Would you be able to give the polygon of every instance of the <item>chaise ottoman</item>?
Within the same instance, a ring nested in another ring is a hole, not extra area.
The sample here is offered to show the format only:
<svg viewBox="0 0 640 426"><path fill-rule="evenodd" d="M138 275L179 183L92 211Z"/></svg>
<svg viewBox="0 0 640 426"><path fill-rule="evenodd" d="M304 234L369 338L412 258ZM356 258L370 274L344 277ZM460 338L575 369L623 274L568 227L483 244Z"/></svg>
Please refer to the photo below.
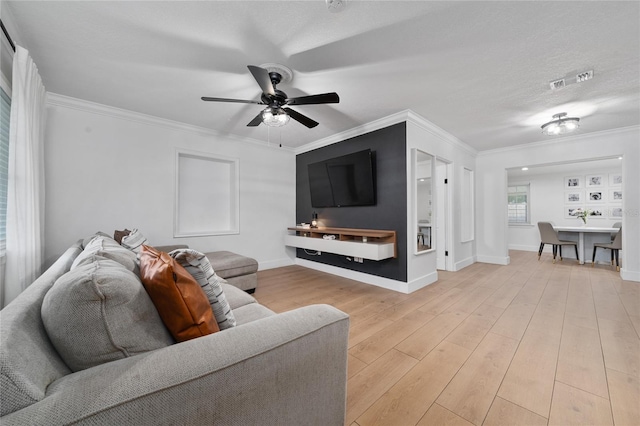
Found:
<svg viewBox="0 0 640 426"><path fill-rule="evenodd" d="M228 251L218 251L205 253L217 275L225 279L228 283L249 293L253 293L257 286L257 277L258 263L255 259L247 257Z"/></svg>

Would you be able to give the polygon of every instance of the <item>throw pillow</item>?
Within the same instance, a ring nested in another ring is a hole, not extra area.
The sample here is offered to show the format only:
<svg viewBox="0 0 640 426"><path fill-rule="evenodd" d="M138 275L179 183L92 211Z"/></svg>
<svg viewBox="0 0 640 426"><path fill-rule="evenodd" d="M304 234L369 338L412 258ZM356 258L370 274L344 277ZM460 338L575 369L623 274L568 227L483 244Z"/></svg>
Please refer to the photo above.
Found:
<svg viewBox="0 0 640 426"><path fill-rule="evenodd" d="M72 371L78 371L104 363L165 347L175 342L163 324L156 309L137 276L113 260L98 260L91 263L80 266L60 277L46 294L41 307L42 320L49 338L64 361Z"/></svg>
<svg viewBox="0 0 640 426"><path fill-rule="evenodd" d="M173 258L189 272L202 288L208 299L219 327L222 330L236 326L236 320L220 284L222 280L215 272L208 258L204 254L192 249L178 249L168 253Z"/></svg>
<svg viewBox="0 0 640 426"><path fill-rule="evenodd" d="M100 258L113 260L119 263L129 270L139 276L136 254L129 250L121 246L109 237L96 236L88 243L83 251L74 260L70 268L72 270L79 266L94 262L96 256Z"/></svg>
<svg viewBox="0 0 640 426"><path fill-rule="evenodd" d="M119 230L115 230L114 233L114 240L120 244L121 244L122 240L123 237L128 236L131 232L131 231L125 228L125 229L121 231Z"/></svg>
<svg viewBox="0 0 640 426"><path fill-rule="evenodd" d="M82 247L85 248L94 238L99 237L103 237L112 238L107 234L103 232L99 231L83 239Z"/></svg>
<svg viewBox="0 0 640 426"><path fill-rule="evenodd" d="M190 274L178 263L166 253L142 244L140 251L140 274L142 282L155 305L164 323L176 340L180 342L203 336L217 332L219 329L206 295L200 286Z"/></svg>
<svg viewBox="0 0 640 426"><path fill-rule="evenodd" d="M121 241L121 245L139 255L142 245L147 243L147 240L137 228L134 228L129 235L123 237Z"/></svg>

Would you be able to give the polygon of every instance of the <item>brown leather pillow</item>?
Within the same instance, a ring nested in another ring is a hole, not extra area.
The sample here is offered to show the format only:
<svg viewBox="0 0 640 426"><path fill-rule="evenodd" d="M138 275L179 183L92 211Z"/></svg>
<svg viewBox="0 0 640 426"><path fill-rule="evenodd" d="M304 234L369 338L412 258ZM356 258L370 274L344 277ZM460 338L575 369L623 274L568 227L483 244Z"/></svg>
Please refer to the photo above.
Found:
<svg viewBox="0 0 640 426"><path fill-rule="evenodd" d="M159 251L152 247L143 245L140 254L140 272L141 280L156 308L162 320L176 341L180 342L214 333L220 331L206 295L198 283L185 269L166 253Z"/></svg>
<svg viewBox="0 0 640 426"><path fill-rule="evenodd" d="M118 244L121 244L122 242L122 238L129 235L131 232L131 231L125 228L125 229L121 231L119 230L115 230L114 233L114 240L118 242Z"/></svg>

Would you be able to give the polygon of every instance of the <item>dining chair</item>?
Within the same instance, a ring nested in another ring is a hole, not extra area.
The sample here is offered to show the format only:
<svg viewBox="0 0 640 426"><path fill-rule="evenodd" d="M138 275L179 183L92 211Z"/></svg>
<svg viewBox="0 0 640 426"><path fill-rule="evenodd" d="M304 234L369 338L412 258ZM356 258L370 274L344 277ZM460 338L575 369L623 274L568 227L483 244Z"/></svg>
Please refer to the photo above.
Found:
<svg viewBox="0 0 640 426"><path fill-rule="evenodd" d="M622 226L622 222L615 222L612 227L613 228L615 228L620 229ZM614 239L617 234L617 232L611 234L611 241L613 242Z"/></svg>
<svg viewBox="0 0 640 426"><path fill-rule="evenodd" d="M616 270L620 272L619 261L619 250L623 247L621 246L622 240L622 228L621 226L616 234L614 240L610 243L596 243L593 245L592 266L593 268L595 265L595 260L597 248L607 249L611 250L611 265L615 264L614 263L614 256L615 258Z"/></svg>
<svg viewBox="0 0 640 426"><path fill-rule="evenodd" d="M579 257L577 245L577 242L571 241L560 240L557 233L550 222L538 222L538 226L540 234L541 240L538 256L539 261L545 244L551 244L553 248L553 263L555 263L559 248L559 255L561 261L562 259L562 245L573 245L575 249L576 258L579 263Z"/></svg>

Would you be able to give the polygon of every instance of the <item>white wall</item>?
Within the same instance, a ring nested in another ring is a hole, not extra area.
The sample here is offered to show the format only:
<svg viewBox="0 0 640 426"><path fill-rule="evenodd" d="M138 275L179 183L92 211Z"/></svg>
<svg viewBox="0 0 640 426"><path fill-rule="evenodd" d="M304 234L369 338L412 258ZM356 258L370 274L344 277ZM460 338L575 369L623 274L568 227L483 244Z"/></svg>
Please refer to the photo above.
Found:
<svg viewBox="0 0 640 426"><path fill-rule="evenodd" d="M476 151L461 142L418 115L409 112L407 123L407 141L408 217L408 235L415 235L415 203L413 203L415 183L411 172L412 166L412 149L418 149L432 155L437 159L443 160L452 164L453 176L448 177L452 199L449 204L451 221L450 225L451 235L449 235L447 248L451 257L452 270L459 270L475 262L475 241L462 242L461 228L463 211L462 210L462 187L464 168L475 170L475 159ZM407 254L408 258L408 282L410 290L414 290L435 281L437 277L436 262L437 254L435 250L415 254L415 238L408 238ZM433 195L433 212L437 212L437 194ZM432 228L432 243L436 242L436 229Z"/></svg>
<svg viewBox="0 0 640 426"><path fill-rule="evenodd" d="M293 264L284 247L286 228L295 222L295 157L292 150L222 135L212 131L62 96L50 94L45 142L46 201L45 257L47 266L76 240L98 231L112 234L115 229L139 228L153 245L184 243L202 252L228 250L255 258L262 269ZM240 159L240 234L181 238L173 238L176 148Z"/></svg>
<svg viewBox="0 0 640 426"><path fill-rule="evenodd" d="M564 210L565 206L580 207L584 208L592 206L605 209L611 204L606 202L610 189L607 184L602 192L606 192L605 201L600 204L586 202L574 204L565 204L565 196L564 177L569 176L584 176L592 174L601 174L606 177L609 173L621 173L621 167L605 169L601 168L586 168L591 163L583 163L585 168L567 173L534 174L528 180L521 177L507 179L509 185L524 184L530 184L530 224L525 225L515 224L509 225L508 234L508 245L509 249L532 251L538 252L540 241L540 235L536 222L543 221L549 221L559 226L579 226L583 223L578 217L566 218ZM588 226L609 227L620 220L607 217L598 218L592 217L588 219ZM551 252L551 246L547 245L544 252ZM587 190L583 186L579 190L586 194Z"/></svg>
<svg viewBox="0 0 640 426"><path fill-rule="evenodd" d="M508 264L508 228L506 206L507 168L590 160L623 155L622 166L624 199L623 242L624 261L621 270L621 277L627 280L640 281L640 184L640 127L635 126L618 130L581 135L564 138L555 138L548 141L505 149L480 152L477 157L476 190L476 228L478 261L502 264Z"/></svg>

